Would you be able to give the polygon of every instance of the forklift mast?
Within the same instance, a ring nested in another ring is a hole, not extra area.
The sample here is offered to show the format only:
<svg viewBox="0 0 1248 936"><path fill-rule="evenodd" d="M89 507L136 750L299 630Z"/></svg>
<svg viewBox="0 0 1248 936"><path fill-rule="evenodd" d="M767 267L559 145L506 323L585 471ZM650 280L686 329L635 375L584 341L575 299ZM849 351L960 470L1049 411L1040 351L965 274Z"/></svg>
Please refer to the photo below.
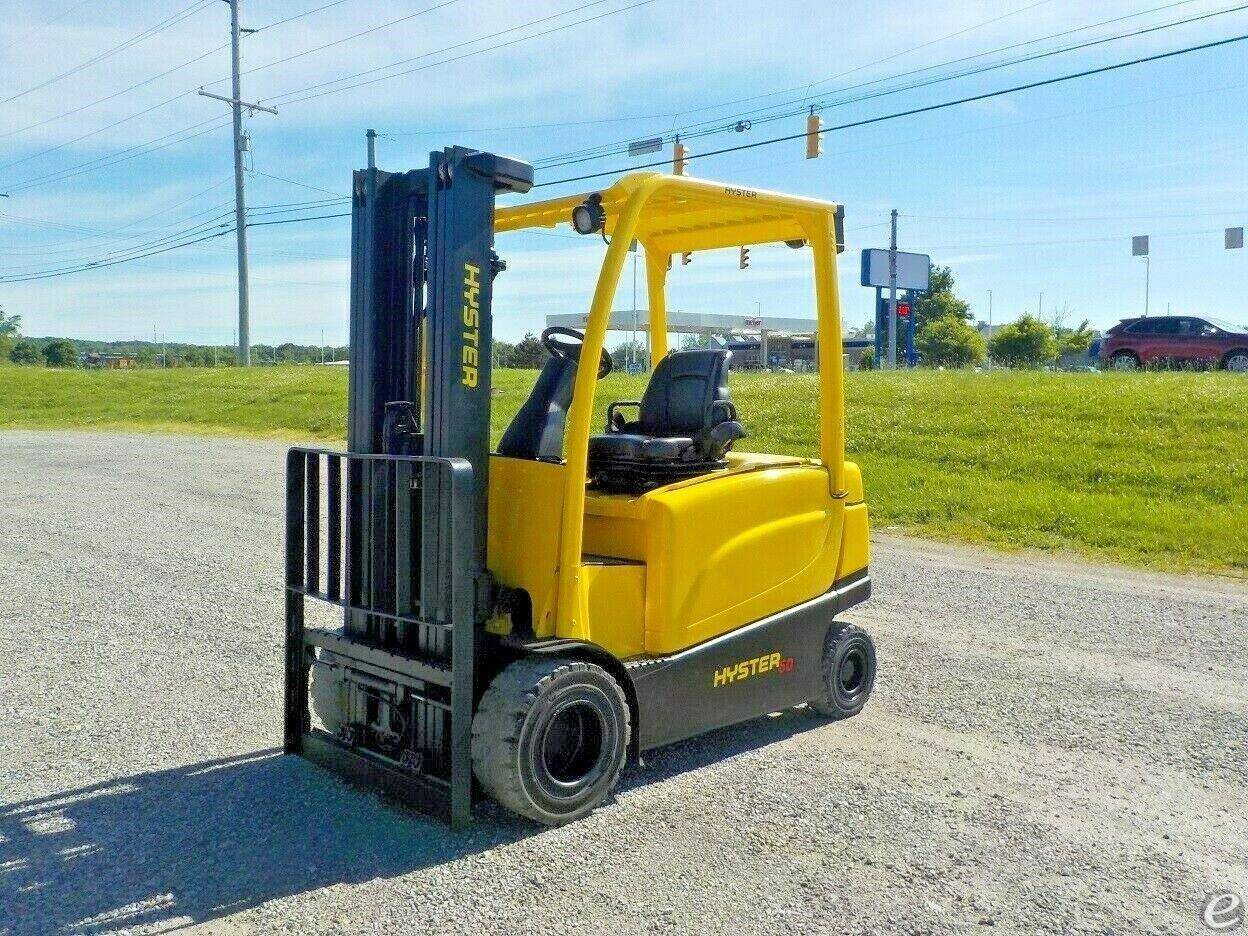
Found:
<svg viewBox="0 0 1248 936"><path fill-rule="evenodd" d="M348 409L348 451L363 454L420 455L467 460L474 473L475 554L484 569L489 442L493 277L505 267L493 250L495 196L500 192L526 193L532 185L532 168L527 163L454 146L431 154L429 169L394 174L372 169L357 172L354 179L350 329L351 357Z"/></svg>
<svg viewBox="0 0 1248 936"><path fill-rule="evenodd" d="M297 447L288 454L286 544L287 638L285 748L352 776L363 777L458 824L467 821L471 802L470 742L479 626L489 614L493 590L486 570L492 281L503 265L493 250L495 198L499 192L527 192L532 185L532 166L492 154L455 147L431 154L429 168L395 174L372 169L354 173L347 453ZM309 596L343 608L342 634L304 627L304 601Z"/></svg>

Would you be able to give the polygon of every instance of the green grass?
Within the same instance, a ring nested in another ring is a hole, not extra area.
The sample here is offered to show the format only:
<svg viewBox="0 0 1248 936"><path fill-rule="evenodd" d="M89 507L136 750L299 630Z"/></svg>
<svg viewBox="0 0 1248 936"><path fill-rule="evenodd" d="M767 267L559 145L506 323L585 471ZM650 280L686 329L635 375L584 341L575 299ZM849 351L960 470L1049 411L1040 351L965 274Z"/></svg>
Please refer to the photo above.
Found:
<svg viewBox="0 0 1248 936"><path fill-rule="evenodd" d="M1094 557L1165 569L1248 573L1248 379L1222 374L925 373L848 375L848 449L863 468L874 525L1003 547L1072 550ZM346 371L327 368L289 368L106 372L65 372L20 368L0 368L0 428L87 428L232 434L334 442L343 437ZM743 447L761 451L816 455L816 381L812 375L733 374L733 393L751 436ZM525 397L536 373L507 371L496 374L495 438ZM643 378L612 374L600 387L598 402L641 395Z"/></svg>

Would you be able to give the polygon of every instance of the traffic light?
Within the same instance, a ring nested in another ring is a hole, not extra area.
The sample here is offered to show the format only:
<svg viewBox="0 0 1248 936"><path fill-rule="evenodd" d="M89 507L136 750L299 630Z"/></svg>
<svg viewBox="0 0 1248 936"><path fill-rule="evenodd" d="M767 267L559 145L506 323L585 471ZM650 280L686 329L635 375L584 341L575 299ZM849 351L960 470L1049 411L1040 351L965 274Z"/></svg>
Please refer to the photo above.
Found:
<svg viewBox="0 0 1248 936"><path fill-rule="evenodd" d="M908 319L911 312L911 306L907 303L898 303L897 310L898 317L902 319Z"/></svg>
<svg viewBox="0 0 1248 936"><path fill-rule="evenodd" d="M689 155L689 149L683 144L677 138L673 147L673 171L675 175L685 175L685 162Z"/></svg>
<svg viewBox="0 0 1248 936"><path fill-rule="evenodd" d="M742 246L740 249L739 264L739 269L747 269L749 266L749 248Z"/></svg>
<svg viewBox="0 0 1248 936"><path fill-rule="evenodd" d="M692 260L692 252L685 252L681 254L681 260L682 266L690 264Z"/></svg>
<svg viewBox="0 0 1248 936"><path fill-rule="evenodd" d="M807 120L805 142L806 140L806 159L816 158L822 154L822 140L821 136L822 122L820 117L812 111Z"/></svg>

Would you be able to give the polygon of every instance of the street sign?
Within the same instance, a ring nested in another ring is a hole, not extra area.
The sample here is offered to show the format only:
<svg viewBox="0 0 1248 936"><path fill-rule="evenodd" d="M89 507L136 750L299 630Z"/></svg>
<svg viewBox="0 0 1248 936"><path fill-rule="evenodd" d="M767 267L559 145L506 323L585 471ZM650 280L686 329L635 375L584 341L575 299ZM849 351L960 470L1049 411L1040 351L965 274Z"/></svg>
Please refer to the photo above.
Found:
<svg viewBox="0 0 1248 936"><path fill-rule="evenodd" d="M896 287L900 290L927 292L930 288L930 278L931 262L928 255L901 252L897 252L897 274ZM889 249L864 249L862 253L861 286L890 288Z"/></svg>
<svg viewBox="0 0 1248 936"><path fill-rule="evenodd" d="M1244 229L1243 226L1225 229L1225 249L1242 249L1244 244Z"/></svg>
<svg viewBox="0 0 1248 936"><path fill-rule="evenodd" d="M656 152L662 149L663 143L662 137L657 137L636 141L630 142L628 150L629 157L633 157Z"/></svg>
<svg viewBox="0 0 1248 936"><path fill-rule="evenodd" d="M1140 257L1149 255L1149 235L1132 236L1132 256Z"/></svg>

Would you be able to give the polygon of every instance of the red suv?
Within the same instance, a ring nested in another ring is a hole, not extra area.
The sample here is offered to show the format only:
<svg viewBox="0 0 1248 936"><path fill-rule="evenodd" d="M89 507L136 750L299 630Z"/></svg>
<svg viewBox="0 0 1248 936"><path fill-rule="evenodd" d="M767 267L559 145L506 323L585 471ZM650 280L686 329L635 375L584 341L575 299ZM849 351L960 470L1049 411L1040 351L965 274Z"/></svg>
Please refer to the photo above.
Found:
<svg viewBox="0 0 1248 936"><path fill-rule="evenodd" d="M1215 319L1186 316L1156 316L1126 319L1106 332L1100 348L1100 363L1118 370L1134 370L1142 367L1195 366L1218 367L1229 371L1248 372L1248 329Z"/></svg>

